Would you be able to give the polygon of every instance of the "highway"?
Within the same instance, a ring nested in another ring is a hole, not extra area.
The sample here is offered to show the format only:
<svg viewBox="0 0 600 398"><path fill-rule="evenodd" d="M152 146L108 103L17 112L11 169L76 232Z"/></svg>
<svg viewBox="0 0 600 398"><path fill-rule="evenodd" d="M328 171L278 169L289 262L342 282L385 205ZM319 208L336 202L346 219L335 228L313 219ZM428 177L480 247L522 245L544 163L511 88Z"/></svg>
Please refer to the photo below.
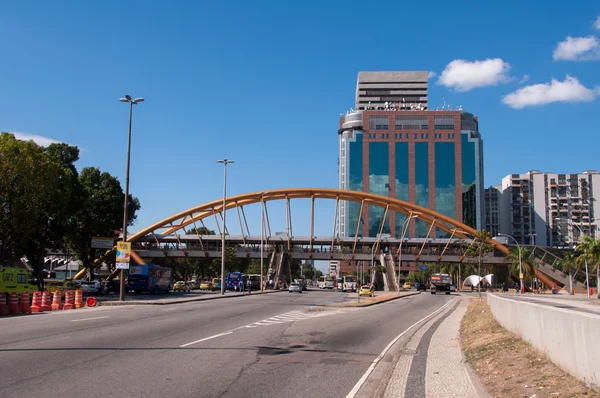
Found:
<svg viewBox="0 0 600 398"><path fill-rule="evenodd" d="M6 398L52 396L122 397L238 397L248 395L263 397L345 397L385 347L403 331L450 300L452 296L421 294L370 307L360 308L314 307L309 304L347 300L350 294L312 290L301 294L277 293L163 306L135 306L109 307L0 318L0 366L2 373L0 380L0 396Z"/></svg>

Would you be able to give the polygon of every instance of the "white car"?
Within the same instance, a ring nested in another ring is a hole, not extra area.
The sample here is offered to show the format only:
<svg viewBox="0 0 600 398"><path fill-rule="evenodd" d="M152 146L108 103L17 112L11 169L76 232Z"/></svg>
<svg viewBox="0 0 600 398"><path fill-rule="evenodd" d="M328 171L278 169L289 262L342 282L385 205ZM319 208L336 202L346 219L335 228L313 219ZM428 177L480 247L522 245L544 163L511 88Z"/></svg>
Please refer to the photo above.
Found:
<svg viewBox="0 0 600 398"><path fill-rule="evenodd" d="M89 282L85 281L81 281L80 284L82 292L86 294L98 294L103 292L103 289L101 283L97 281L93 281Z"/></svg>
<svg viewBox="0 0 600 398"><path fill-rule="evenodd" d="M289 292L290 293L295 292L302 293L302 287L297 283L291 283L288 290Z"/></svg>

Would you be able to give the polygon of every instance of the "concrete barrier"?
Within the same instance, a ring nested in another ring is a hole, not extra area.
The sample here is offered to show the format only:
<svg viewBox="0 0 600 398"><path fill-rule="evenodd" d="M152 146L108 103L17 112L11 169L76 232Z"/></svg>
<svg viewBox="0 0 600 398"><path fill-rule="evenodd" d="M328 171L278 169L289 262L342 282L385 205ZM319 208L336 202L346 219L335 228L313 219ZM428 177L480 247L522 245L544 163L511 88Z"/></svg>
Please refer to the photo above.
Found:
<svg viewBox="0 0 600 398"><path fill-rule="evenodd" d="M567 372L595 388L600 387L600 315L562 309L528 302L513 300L488 293L488 302L491 312L499 323L508 330L513 332L544 353L553 362Z"/></svg>

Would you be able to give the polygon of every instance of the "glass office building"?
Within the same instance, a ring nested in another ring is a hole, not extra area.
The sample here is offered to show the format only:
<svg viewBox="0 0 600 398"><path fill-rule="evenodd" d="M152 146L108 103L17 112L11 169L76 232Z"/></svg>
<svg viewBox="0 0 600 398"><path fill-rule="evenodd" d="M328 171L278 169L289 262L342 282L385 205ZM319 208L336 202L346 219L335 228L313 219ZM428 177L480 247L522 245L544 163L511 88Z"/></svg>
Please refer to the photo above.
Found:
<svg viewBox="0 0 600 398"><path fill-rule="evenodd" d="M471 114L460 110L426 110L421 106L413 110L390 105L383 108L351 111L340 119L339 140L339 188L367 192L389 196L425 207L462 222L479 230L483 228L483 201L484 197L482 141L478 129L478 119ZM400 237L405 215L398 213L389 213L382 228L384 209L372 206L364 209L359 221L360 203L343 202L340 209L340 232L346 236L354 236L358 228L358 235L374 237L381 231L396 237ZM430 227L417 219L408 229L410 237L425 237ZM444 237L445 233L438 231L438 237Z"/></svg>

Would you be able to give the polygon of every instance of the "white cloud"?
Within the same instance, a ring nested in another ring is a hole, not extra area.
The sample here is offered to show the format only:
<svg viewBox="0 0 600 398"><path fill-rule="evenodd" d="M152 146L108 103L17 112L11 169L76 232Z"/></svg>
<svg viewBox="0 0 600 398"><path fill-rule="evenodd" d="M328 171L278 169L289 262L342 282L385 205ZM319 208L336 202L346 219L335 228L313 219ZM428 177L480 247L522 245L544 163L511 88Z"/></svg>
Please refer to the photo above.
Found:
<svg viewBox="0 0 600 398"><path fill-rule="evenodd" d="M600 86L593 89L587 88L580 83L577 78L567 75L563 82L554 79L549 83L532 85L523 87L514 92L503 97L502 102L514 109L521 109L528 106L532 106L543 105L555 102L588 102L594 100L600 93Z"/></svg>
<svg viewBox="0 0 600 398"><path fill-rule="evenodd" d="M594 24L595 29L600 30L600 16L598 16Z"/></svg>
<svg viewBox="0 0 600 398"><path fill-rule="evenodd" d="M17 132L9 132L14 135L16 139L27 141L32 140L39 145L46 147L47 146L53 143L60 143L60 141L55 140L51 138L45 137L39 135Z"/></svg>
<svg viewBox="0 0 600 398"><path fill-rule="evenodd" d="M524 83L530 79L530 76L526 74L520 79L519 84L523 84Z"/></svg>
<svg viewBox="0 0 600 398"><path fill-rule="evenodd" d="M431 79L435 77L436 76L438 75L435 72L431 71L428 73L428 79Z"/></svg>
<svg viewBox="0 0 600 398"><path fill-rule="evenodd" d="M510 80L507 74L511 68L510 65L499 58L489 59L481 61L475 61L471 62L459 59L451 62L446 66L439 79L438 83L450 88L454 88L459 91L468 91L474 88L496 85Z"/></svg>
<svg viewBox="0 0 600 398"><path fill-rule="evenodd" d="M600 58L600 43L597 38L593 36L583 37L572 37L568 36L565 41L559 42L553 53L553 60L592 60Z"/></svg>

